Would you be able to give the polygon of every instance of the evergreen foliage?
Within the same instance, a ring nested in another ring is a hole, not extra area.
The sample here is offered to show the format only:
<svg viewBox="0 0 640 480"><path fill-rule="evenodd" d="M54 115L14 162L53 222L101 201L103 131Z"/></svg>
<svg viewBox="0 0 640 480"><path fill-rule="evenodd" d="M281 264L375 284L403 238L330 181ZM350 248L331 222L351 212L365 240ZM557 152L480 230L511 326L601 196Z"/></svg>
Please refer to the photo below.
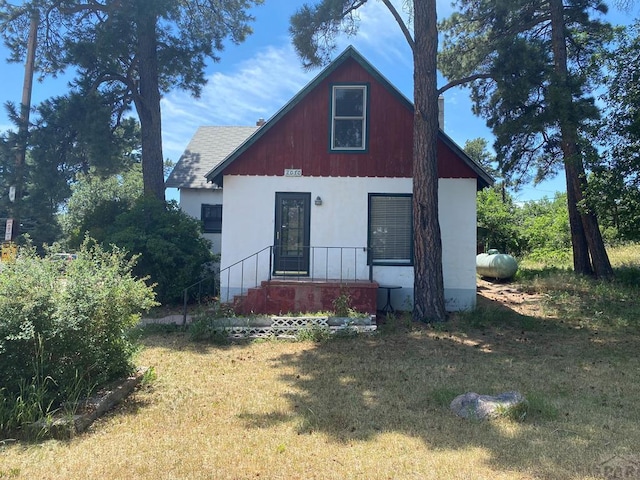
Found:
<svg viewBox="0 0 640 480"><path fill-rule="evenodd" d="M181 302L184 288L200 280L207 272L207 263L213 260L209 242L201 235L202 225L200 221L193 218L181 211L175 202L167 203L146 196L138 199L131 209L117 216L113 225L107 228L103 237L97 239L106 245L115 245L138 256L133 273L142 277L148 276L150 281L154 284L158 300L162 303Z"/></svg>
<svg viewBox="0 0 640 480"><path fill-rule="evenodd" d="M119 174L102 177L98 175L80 173L76 178L76 182L71 186L72 194L67 205L67 212L63 217L63 222L67 243L71 249L78 248L86 236L98 239L106 238L107 231L114 223L118 215L124 213L133 207L137 199L141 197L143 192L141 167L139 163L135 163Z"/></svg>
<svg viewBox="0 0 640 480"><path fill-rule="evenodd" d="M475 81L468 84L474 104L474 112L483 117L496 136L494 146L501 171L509 178L525 183L531 180L539 181L556 173L563 157L561 146L561 123L563 119L584 126L591 120L599 118L599 113L590 94L596 82L601 78L591 59L600 46L609 40L611 33L610 25L590 17L589 11L606 12L606 7L598 0L586 2L576 1L565 2L564 19L568 39L570 67L570 76L565 84L560 85L555 70L552 43L552 28L548 4L536 1L522 0L499 3L460 1L455 3L459 10L441 24L444 41L439 57L439 66L444 75L449 79L471 78ZM562 99L561 88L567 88L572 101L569 105ZM484 77L473 79L473 74Z"/></svg>
<svg viewBox="0 0 640 480"><path fill-rule="evenodd" d="M209 243L202 235L202 222L187 215L174 203L167 203L142 196L142 177L140 164L134 163L131 167L120 174L102 178L95 175L79 174L77 182L73 186L73 194L68 203L68 208L63 221L67 238L67 243L72 249L77 248L86 236L94 239L106 248L113 244L127 251L129 256L138 256L133 272L140 278L148 277L155 287L158 298L162 303L181 302L183 288L200 280L207 271L205 264L212 260Z"/></svg>
<svg viewBox="0 0 640 480"><path fill-rule="evenodd" d="M501 170L509 181L538 181L564 167L567 181L567 202L571 230L574 270L581 274L594 274L601 278L611 278L613 273L599 228L596 212L589 202L584 159L595 152L584 140L588 124L600 116L591 92L601 79L602 63L593 60L600 50L611 38L611 26L597 18L598 14L606 13L607 7L599 0L551 0L544 2L533 0L520 0L505 2L459 0L454 4L459 10L441 25L444 32L444 47L440 53L440 68L445 76L458 84L470 82L475 112L483 116L496 136L494 147Z"/></svg>
<svg viewBox="0 0 640 480"><path fill-rule="evenodd" d="M636 21L633 25L617 32L616 47L611 51L603 54L608 74L606 81L608 87L602 98L605 103L605 113L599 126L598 139L602 148L602 155L593 157L589 166L592 173L590 177L589 194L590 202L597 210L603 226L613 235L621 240L636 241L640 240L640 22Z"/></svg>
<svg viewBox="0 0 640 480"><path fill-rule="evenodd" d="M29 147L27 151L25 173L22 180L16 178L15 159L15 149L18 142L18 135L10 131L3 135L0 150L0 164L5 174L0 182L6 187L2 191L8 191L8 187L22 182L23 188L19 206L21 222L20 232L29 236L34 245L50 244L60 239L62 232L58 216L71 194L78 175L104 176L120 172L139 160L137 154L140 147L140 134L137 122L132 119L122 120L119 125L113 124L108 99L95 93L84 96L76 94L49 99L34 108L37 114L29 135ZM0 200L0 217L9 211L8 199L4 194ZM16 119L17 113L14 105L7 104L11 118ZM81 242L81 238L75 244L76 249Z"/></svg>
<svg viewBox="0 0 640 480"><path fill-rule="evenodd" d="M227 0L223 2L211 0L132 0L110 1L30 0L16 7L5 1L0 2L0 32L11 51L13 61L20 62L24 57L29 22L34 12L38 12L40 18L36 64L37 70L44 74L57 74L72 66L78 70L74 88L81 92L99 91L111 99L112 112L117 119L134 106L142 128L142 157L145 193L164 200L164 186L160 102L162 94L176 87L189 90L197 96L206 82L204 71L207 59L218 61L217 53L223 50L225 39L239 44L252 32L249 24L253 19L246 11L253 6L261 4L263 0Z"/></svg>

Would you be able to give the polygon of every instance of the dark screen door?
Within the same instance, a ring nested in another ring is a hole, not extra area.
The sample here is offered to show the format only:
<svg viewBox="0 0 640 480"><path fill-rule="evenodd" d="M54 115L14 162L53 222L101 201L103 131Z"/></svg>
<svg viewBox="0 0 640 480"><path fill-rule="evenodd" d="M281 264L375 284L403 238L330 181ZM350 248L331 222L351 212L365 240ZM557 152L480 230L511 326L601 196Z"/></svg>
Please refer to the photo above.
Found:
<svg viewBox="0 0 640 480"><path fill-rule="evenodd" d="M276 192L275 238L274 259L274 274L288 274L309 275L309 263L310 213L310 207L311 193Z"/></svg>

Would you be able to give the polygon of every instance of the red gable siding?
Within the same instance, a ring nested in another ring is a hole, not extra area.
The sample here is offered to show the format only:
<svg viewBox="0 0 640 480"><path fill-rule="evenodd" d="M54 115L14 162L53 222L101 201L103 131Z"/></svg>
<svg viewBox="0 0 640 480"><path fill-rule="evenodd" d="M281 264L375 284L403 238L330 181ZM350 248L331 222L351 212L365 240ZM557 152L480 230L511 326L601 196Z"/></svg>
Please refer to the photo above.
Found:
<svg viewBox="0 0 640 480"><path fill-rule="evenodd" d="M438 157L438 172L439 178L477 178L478 175L447 145L440 139L438 141L437 153Z"/></svg>
<svg viewBox="0 0 640 480"><path fill-rule="evenodd" d="M226 175L253 175L282 176L285 169L302 169L303 176L344 177L412 177L412 162L413 112L368 72L354 60L350 58L313 89L262 136L225 169ZM329 127L330 90L333 83L365 83L369 85L369 114L368 151L361 153L333 153L329 151ZM477 176L447 145L439 141L438 150L440 178L473 178Z"/></svg>

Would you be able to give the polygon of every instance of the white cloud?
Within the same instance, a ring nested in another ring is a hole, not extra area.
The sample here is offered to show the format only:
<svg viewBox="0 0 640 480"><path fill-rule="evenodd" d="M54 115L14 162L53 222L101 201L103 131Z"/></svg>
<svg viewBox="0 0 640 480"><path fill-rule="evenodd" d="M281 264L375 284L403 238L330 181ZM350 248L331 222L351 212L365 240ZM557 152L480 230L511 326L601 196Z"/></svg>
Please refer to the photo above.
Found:
<svg viewBox="0 0 640 480"><path fill-rule="evenodd" d="M368 58L375 56L388 63L400 64L404 67L412 68L412 55L408 44L398 24L392 14L381 1L367 3L360 11L360 23L357 37L351 40L360 45L364 55ZM397 11L402 15L404 23L411 29L409 15L402 7L401 2L395 1Z"/></svg>
<svg viewBox="0 0 640 480"><path fill-rule="evenodd" d="M184 92L172 92L162 100L164 155L176 160L197 128L202 125L253 125L260 118L269 118L291 99L317 72L307 73L301 68L299 60L289 43L281 46L267 46L257 52L251 59L241 62L229 72L215 72L211 74L200 98L196 99Z"/></svg>

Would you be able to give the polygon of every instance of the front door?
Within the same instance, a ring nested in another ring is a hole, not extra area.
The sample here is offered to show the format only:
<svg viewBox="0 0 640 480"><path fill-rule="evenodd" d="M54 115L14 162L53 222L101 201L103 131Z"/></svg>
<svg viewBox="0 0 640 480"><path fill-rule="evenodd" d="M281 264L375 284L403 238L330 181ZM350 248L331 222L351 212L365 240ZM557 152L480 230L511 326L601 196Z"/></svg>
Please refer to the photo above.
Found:
<svg viewBox="0 0 640 480"><path fill-rule="evenodd" d="M311 193L276 192L275 234L274 249L274 275L309 275L309 264L310 214L310 207Z"/></svg>

